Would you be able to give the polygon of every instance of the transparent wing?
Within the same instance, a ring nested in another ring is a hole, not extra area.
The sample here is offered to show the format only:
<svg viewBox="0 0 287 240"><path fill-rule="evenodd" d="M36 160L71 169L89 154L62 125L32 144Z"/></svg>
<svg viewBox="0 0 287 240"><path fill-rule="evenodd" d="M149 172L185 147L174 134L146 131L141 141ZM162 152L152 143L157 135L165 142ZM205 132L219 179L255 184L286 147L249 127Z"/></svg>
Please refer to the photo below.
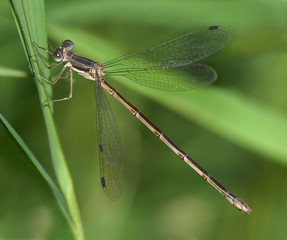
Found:
<svg viewBox="0 0 287 240"><path fill-rule="evenodd" d="M216 80L217 75L214 69L207 65L198 63L181 67L165 69L155 69L139 70L135 71L123 69L118 72L117 75L125 76L138 83L150 87L165 90L189 90L195 88L202 87L206 85L210 84Z"/></svg>
<svg viewBox="0 0 287 240"><path fill-rule="evenodd" d="M97 122L97 128L98 144L100 159L100 165L101 183L105 193L112 200L117 200L119 197L121 192L123 179L123 170L124 166L119 130L114 117L112 113L111 108L107 99L98 81L96 81L95 84L96 108Z"/></svg>
<svg viewBox="0 0 287 240"><path fill-rule="evenodd" d="M124 75L139 83L150 87L168 90L183 90L206 85L214 81L215 71L210 67L200 64L192 64L207 57L221 49L230 41L231 37L230 31L222 27L214 26L193 32L155 46L146 50L117 58L104 64L102 64L107 76L118 75ZM180 70L184 70L186 74L189 73L191 77L191 83L182 82L180 76L177 75ZM168 74L172 75L169 77L162 77Z"/></svg>

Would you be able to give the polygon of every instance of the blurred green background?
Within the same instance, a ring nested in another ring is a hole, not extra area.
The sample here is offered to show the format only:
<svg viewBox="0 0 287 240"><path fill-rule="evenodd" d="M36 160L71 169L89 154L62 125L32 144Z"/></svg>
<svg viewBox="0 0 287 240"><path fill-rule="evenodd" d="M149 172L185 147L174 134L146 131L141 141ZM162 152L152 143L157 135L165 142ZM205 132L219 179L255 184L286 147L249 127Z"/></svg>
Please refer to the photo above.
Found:
<svg viewBox="0 0 287 240"><path fill-rule="evenodd" d="M49 40L54 47L66 39L74 40L74 52L103 63L120 55L144 49L182 34L212 25L221 25L231 30L233 37L231 43L221 51L203 61L215 68L219 79L211 86L191 91L175 92L165 92L144 87L124 78L106 79L183 149L225 186L245 201L253 210L249 216L240 213L167 148L118 103L109 98L120 127L125 159L125 177L122 195L119 201L113 202L107 199L99 184L98 155L96 143L94 88L93 83L75 75L73 100L55 104L54 116L66 157L73 177L87 239L287 239L287 203L287 99L286 95L287 83L287 41L287 1L218 1L181 0L125 1L119 0L85 1L60 1L48 0L46 4L46 17ZM48 186L1 124L0 126L0 239L72 239L69 229ZM52 176L53 172L47 138L36 88L29 69L8 2L0 1L0 112L13 126ZM54 88L55 98L68 94L68 83L64 82ZM15 69L10 73L6 69Z"/></svg>

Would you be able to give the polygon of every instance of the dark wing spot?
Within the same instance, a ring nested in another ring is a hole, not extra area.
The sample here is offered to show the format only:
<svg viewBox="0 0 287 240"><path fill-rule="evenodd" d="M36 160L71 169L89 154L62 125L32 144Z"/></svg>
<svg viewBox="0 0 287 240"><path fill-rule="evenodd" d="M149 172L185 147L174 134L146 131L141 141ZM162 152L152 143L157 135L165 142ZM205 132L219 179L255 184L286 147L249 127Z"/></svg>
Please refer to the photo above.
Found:
<svg viewBox="0 0 287 240"><path fill-rule="evenodd" d="M99 148L100 152L103 152L103 148L101 144L100 143Z"/></svg>
<svg viewBox="0 0 287 240"><path fill-rule="evenodd" d="M210 30L216 30L220 27L218 26L211 26L207 29Z"/></svg>
<svg viewBox="0 0 287 240"><path fill-rule="evenodd" d="M103 177L101 177L101 184L104 189L106 186L105 178Z"/></svg>

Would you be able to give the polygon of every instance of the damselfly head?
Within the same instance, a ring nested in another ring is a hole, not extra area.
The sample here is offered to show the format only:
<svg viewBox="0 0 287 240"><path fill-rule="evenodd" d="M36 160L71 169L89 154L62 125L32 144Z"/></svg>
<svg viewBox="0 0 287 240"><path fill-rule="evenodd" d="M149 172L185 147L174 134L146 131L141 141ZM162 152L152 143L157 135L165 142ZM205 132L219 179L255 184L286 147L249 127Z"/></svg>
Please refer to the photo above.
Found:
<svg viewBox="0 0 287 240"><path fill-rule="evenodd" d="M56 62L60 62L63 61L64 56L63 53L63 49L61 46L59 49L58 47L54 53L53 52L53 57Z"/></svg>
<svg viewBox="0 0 287 240"><path fill-rule="evenodd" d="M53 53L53 57L56 62L68 61L66 60L68 59L63 59L69 55L68 52L73 49L73 42L70 40L65 40L60 47L56 49L57 50Z"/></svg>
<svg viewBox="0 0 287 240"><path fill-rule="evenodd" d="M71 50L73 49L73 42L70 40L66 40L62 43L62 47L65 48L70 51Z"/></svg>

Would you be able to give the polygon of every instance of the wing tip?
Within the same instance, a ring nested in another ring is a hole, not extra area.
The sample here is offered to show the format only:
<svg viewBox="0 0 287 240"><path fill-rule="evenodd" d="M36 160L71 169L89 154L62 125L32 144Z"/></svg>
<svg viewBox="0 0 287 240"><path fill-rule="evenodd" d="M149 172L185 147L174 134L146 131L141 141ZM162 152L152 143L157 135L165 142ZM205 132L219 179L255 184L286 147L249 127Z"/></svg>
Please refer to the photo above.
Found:
<svg viewBox="0 0 287 240"><path fill-rule="evenodd" d="M215 25L214 26L210 26L209 25L208 30L216 30L220 28L219 26Z"/></svg>

